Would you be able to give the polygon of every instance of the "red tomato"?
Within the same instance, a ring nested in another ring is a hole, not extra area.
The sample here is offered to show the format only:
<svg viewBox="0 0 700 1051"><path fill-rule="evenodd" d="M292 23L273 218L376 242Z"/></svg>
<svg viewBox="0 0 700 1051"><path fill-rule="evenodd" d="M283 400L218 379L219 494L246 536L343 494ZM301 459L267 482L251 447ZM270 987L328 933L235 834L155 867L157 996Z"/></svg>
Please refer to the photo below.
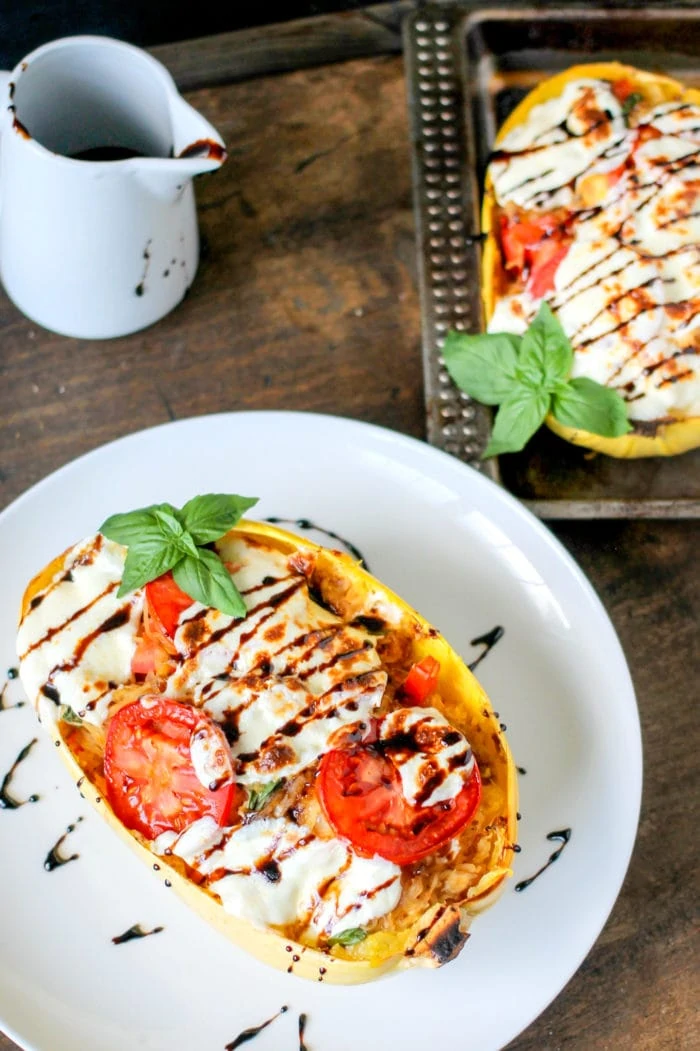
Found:
<svg viewBox="0 0 700 1051"><path fill-rule="evenodd" d="M157 621L163 632L168 637L173 638L178 625L180 615L193 604L193 599L180 589L173 578L172 573L168 572L148 583L145 589L150 614Z"/></svg>
<svg viewBox="0 0 700 1051"><path fill-rule="evenodd" d="M634 86L630 80L625 78L613 82L612 91L615 96L620 102L624 102L628 96L634 92Z"/></svg>
<svg viewBox="0 0 700 1051"><path fill-rule="evenodd" d="M214 790L201 783L194 769L191 753L191 740L194 731L214 727L214 732L220 732L211 719L191 706L154 695L145 697L119 710L109 724L105 749L104 763L108 800L115 813L127 828L136 830L150 841L165 831L181 832L199 818L210 815L221 825L225 825L231 813L236 787L234 780Z"/></svg>
<svg viewBox="0 0 700 1051"><path fill-rule="evenodd" d="M500 238L505 260L505 265L508 270L512 270L519 274L525 267L527 261L526 252L532 246L540 242L547 231L547 226L543 222L520 220L522 221L512 220L506 215L502 215L500 223Z"/></svg>
<svg viewBox="0 0 700 1051"><path fill-rule="evenodd" d="M559 242L552 237L541 242L531 254L530 277L528 283L528 289L534 298L542 298L546 293L554 288L554 281L556 272L561 262L568 252L570 245Z"/></svg>
<svg viewBox="0 0 700 1051"><path fill-rule="evenodd" d="M367 857L378 855L399 865L407 865L426 857L458 833L469 821L477 808L481 794L481 781L476 763L468 781L460 793L451 800L426 807L414 807L403 795L400 775L394 764L371 744L360 744L351 748L337 749L326 753L321 759L317 781L320 801L327 820L336 833L350 842L357 853Z"/></svg>
<svg viewBox="0 0 700 1051"><path fill-rule="evenodd" d="M416 704L423 704L428 696L437 688L440 670L440 662L432 656L427 656L412 666L402 687L402 698L411 701Z"/></svg>
<svg viewBox="0 0 700 1051"><path fill-rule="evenodd" d="M144 677L155 670L159 662L165 658L167 654L163 647L155 636L143 635L138 641L131 663L131 672L134 677Z"/></svg>
<svg viewBox="0 0 700 1051"><path fill-rule="evenodd" d="M517 276L527 272L529 276L529 290L537 299L554 287L554 277L557 267L568 251L570 240L567 230L567 219L561 209L553 213L535 214L527 217L502 215L500 219L500 236L505 268Z"/></svg>

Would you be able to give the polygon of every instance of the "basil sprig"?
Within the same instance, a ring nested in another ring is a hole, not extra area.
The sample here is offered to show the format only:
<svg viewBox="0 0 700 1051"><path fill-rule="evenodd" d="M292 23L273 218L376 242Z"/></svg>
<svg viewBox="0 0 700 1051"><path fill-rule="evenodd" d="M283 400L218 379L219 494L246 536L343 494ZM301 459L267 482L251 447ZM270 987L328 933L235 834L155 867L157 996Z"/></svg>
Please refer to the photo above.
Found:
<svg viewBox="0 0 700 1051"><path fill-rule="evenodd" d="M562 424L606 437L617 437L630 431L625 401L618 392L585 377L569 378L573 360L573 348L561 325L547 303L543 301L535 318L523 336L503 333L472 335L451 331L446 338L443 353L446 366L455 385L485 405L498 405L491 437L483 457L520 451L550 413Z"/></svg>
<svg viewBox="0 0 700 1051"><path fill-rule="evenodd" d="M248 789L247 809L251 811L257 811L263 808L271 796L283 783L284 778L279 780L268 782L256 787L252 787Z"/></svg>
<svg viewBox="0 0 700 1051"><path fill-rule="evenodd" d="M638 93L630 93L623 102L621 112L626 124L629 124L629 118L632 111L639 103L644 101L644 96Z"/></svg>
<svg viewBox="0 0 700 1051"><path fill-rule="evenodd" d="M235 525L246 511L257 503L258 499L226 494L207 494L190 499L181 510L166 502L109 517L99 529L104 536L128 548L121 585L117 594L120 598L171 570L176 583L191 598L231 616L242 617L246 614L245 604L230 575L215 552L205 546L220 538Z"/></svg>
<svg viewBox="0 0 700 1051"><path fill-rule="evenodd" d="M367 932L363 929L358 927L356 928L349 928L328 939L328 944L331 945L337 944L343 946L350 946L358 943L362 941L367 937Z"/></svg>
<svg viewBox="0 0 700 1051"><path fill-rule="evenodd" d="M82 725L84 720L69 706L61 703L59 710L58 715L59 720L74 725Z"/></svg>

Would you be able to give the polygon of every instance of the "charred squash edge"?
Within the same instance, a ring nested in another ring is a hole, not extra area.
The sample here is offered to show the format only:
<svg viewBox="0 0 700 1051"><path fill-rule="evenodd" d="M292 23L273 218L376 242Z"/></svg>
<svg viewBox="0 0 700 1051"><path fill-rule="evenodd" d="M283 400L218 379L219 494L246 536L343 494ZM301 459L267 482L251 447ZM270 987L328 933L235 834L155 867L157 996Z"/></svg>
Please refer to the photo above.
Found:
<svg viewBox="0 0 700 1051"><path fill-rule="evenodd" d="M166 857L154 854L139 835L126 829L107 804L102 787L91 780L71 748L70 737L75 728L57 719L57 707L45 697L38 701L42 722L58 746L59 754L84 797L131 848L153 869L154 857L159 858L157 878L168 881L177 895L234 943L268 965L287 971L293 955L299 957L292 973L316 981L323 966L325 983L353 984L371 981L385 974L417 966L438 967L457 955L466 941L472 917L490 906L500 895L509 874L517 831L517 778L509 747L486 695L476 679L442 636L408 605L346 555L320 546L267 524L243 520L233 532L265 540L286 553L300 551L315 554L332 570L342 573L366 592L377 592L391 606L415 619L420 631L414 643L415 660L432 653L442 664L440 688L446 715L457 705L485 730L477 758L490 766L507 802L500 819L503 826L503 846L500 857L484 871L481 881L487 884L479 894L459 904L433 903L411 927L398 931L380 930L350 948L335 947L329 952L303 946L270 929L256 927L227 913L214 895L193 882ZM31 601L63 568L66 551L29 582L22 601L22 619L30 608Z"/></svg>
<svg viewBox="0 0 700 1051"><path fill-rule="evenodd" d="M688 89L669 77L649 73L615 62L577 65L544 81L529 93L509 116L499 130L494 145L495 150L509 132L525 121L534 107L558 96L569 82L582 78L596 78L608 80L628 79L641 94L657 103L681 98L700 105L700 89ZM687 417L657 421L655 435L641 433L641 429L617 438L605 438L583 430L564 426L550 414L545 421L552 430L567 441L618 458L633 458L676 455L700 446L700 417ZM486 325L494 313L500 266L500 254L493 221L496 205L490 174L487 170L482 211L482 232L487 235L482 256L482 297Z"/></svg>

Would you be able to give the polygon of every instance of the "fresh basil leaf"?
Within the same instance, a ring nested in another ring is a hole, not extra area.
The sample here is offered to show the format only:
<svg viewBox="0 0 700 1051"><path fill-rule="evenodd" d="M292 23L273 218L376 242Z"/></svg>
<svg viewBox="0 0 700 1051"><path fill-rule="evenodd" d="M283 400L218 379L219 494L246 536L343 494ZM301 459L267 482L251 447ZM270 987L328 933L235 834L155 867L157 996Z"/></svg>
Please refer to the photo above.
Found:
<svg viewBox="0 0 700 1051"><path fill-rule="evenodd" d="M518 375L526 386L551 391L556 382L564 379L569 375L573 362L573 348L560 322L546 302L542 302L535 318L522 338L518 363Z"/></svg>
<svg viewBox="0 0 700 1051"><path fill-rule="evenodd" d="M184 527L178 516L176 509L166 505L157 505L152 510L154 517L161 527L165 536L174 538L182 536L185 531Z"/></svg>
<svg viewBox="0 0 700 1051"><path fill-rule="evenodd" d="M578 377L569 381L565 389L558 389L553 397L552 410L555 417L563 425L584 430L605 437L617 437L629 432L632 428L628 421L626 403L617 391L602 385L587 377Z"/></svg>
<svg viewBox="0 0 700 1051"><path fill-rule="evenodd" d="M61 704L59 708L58 717L61 720L72 725L82 725L83 721L81 717L69 706L65 704Z"/></svg>
<svg viewBox="0 0 700 1051"><path fill-rule="evenodd" d="M248 791L248 797L247 806L249 811L258 811L263 807L270 797L283 783L283 778L278 780L266 783L256 789L251 787Z"/></svg>
<svg viewBox="0 0 700 1051"><path fill-rule="evenodd" d="M213 552L206 549L199 549L197 558L187 555L173 567L173 577L180 588L191 597L206 606L212 607L228 615L238 618L245 617L247 610L245 604L232 579L219 557Z"/></svg>
<svg viewBox="0 0 700 1051"><path fill-rule="evenodd" d="M522 388L502 403L496 415L490 440L482 458L485 458L503 453L520 451L543 422L549 408L550 396L546 391Z"/></svg>
<svg viewBox="0 0 700 1051"><path fill-rule="evenodd" d="M133 545L128 548L122 579L117 596L122 597L174 568L175 564L184 558L179 546L161 541L161 544Z"/></svg>
<svg viewBox="0 0 700 1051"><path fill-rule="evenodd" d="M180 513L182 522L186 530L190 533L196 544L203 545L217 540L230 530L240 519L244 513L258 502L258 498L249 498L236 495L220 494L206 494L192 499L185 505Z"/></svg>
<svg viewBox="0 0 700 1051"><path fill-rule="evenodd" d="M350 928L345 930L334 936L331 936L328 940L329 945L337 944L343 946L350 946L358 943L364 940L367 936L367 932L363 929L359 928Z"/></svg>
<svg viewBox="0 0 700 1051"><path fill-rule="evenodd" d="M129 546L143 539L157 540L163 538L163 529L156 512L170 513L175 510L168 504L161 504L139 509L129 512L112 515L100 526L99 532L109 539L125 546Z"/></svg>
<svg viewBox="0 0 700 1051"><path fill-rule="evenodd" d="M640 102L644 101L644 96L638 93L632 93L627 96L622 105L622 115L626 123L629 124L629 117L633 108Z"/></svg>
<svg viewBox="0 0 700 1051"><path fill-rule="evenodd" d="M449 331L442 352L448 372L457 386L471 396L484 404L491 405L498 404L515 391L519 385L516 372L517 368L520 337L507 333L472 335Z"/></svg>
<svg viewBox="0 0 700 1051"><path fill-rule="evenodd" d="M198 554L198 549L194 539L182 524L175 509L171 512L157 506L154 510L154 517L161 528L164 540L177 546L183 555L191 555L196 558Z"/></svg>

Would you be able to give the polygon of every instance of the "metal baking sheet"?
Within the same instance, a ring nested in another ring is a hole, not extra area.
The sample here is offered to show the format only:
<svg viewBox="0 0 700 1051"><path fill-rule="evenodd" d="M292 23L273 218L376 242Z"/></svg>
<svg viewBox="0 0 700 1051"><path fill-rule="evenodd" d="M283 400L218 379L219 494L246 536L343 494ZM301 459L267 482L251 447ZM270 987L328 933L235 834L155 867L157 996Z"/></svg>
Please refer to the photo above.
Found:
<svg viewBox="0 0 700 1051"><path fill-rule="evenodd" d="M411 131L428 441L495 478L543 519L605 517L700 518L700 449L677 457L622 461L570 446L543 427L522 453L482 462L480 458L490 431L492 412L453 387L439 351L449 329L478 333L483 327L480 297L480 188L495 134L512 109L541 80L576 63L614 59L649 70L667 73L689 85L700 86L700 9L639 9L602 7L529 9L521 5L475 11L458 5L425 5L404 21L404 43Z"/></svg>

